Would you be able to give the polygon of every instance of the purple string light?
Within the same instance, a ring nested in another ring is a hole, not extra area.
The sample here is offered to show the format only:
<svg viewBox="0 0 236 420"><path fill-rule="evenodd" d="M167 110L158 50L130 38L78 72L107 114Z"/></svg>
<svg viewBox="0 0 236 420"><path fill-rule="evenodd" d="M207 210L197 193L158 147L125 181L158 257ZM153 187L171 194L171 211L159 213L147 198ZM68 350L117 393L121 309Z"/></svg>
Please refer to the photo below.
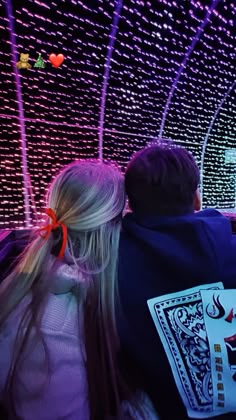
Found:
<svg viewBox="0 0 236 420"><path fill-rule="evenodd" d="M236 85L236 81L234 81L229 88L223 97L212 118L210 123L205 137L203 143L201 155L200 174L200 187L201 203L202 205L203 199L203 178L204 166L204 162L205 154L209 136L210 136L211 131L217 117L227 98L233 90Z"/></svg>
<svg viewBox="0 0 236 420"><path fill-rule="evenodd" d="M112 54L114 47L115 42L118 29L118 25L121 12L123 4L123 0L117 0L117 1L114 13L113 20L110 37L109 38L109 42L107 50L107 54L104 67L105 69L103 79L100 107L99 124L98 130L99 142L99 159L102 160L103 156L103 141L104 127L105 117L106 101L109 79L110 75L111 63Z"/></svg>
<svg viewBox="0 0 236 420"><path fill-rule="evenodd" d="M167 114L169 109L170 104L179 80L182 73L185 68L186 64L192 53L203 32L205 27L208 23L212 13L217 6L220 0L213 0L210 8L207 9L207 12L205 18L200 25L197 31L195 36L194 36L185 56L180 66L175 79L170 90L165 107L163 112L158 138L162 138L163 133Z"/></svg>
<svg viewBox="0 0 236 420"><path fill-rule="evenodd" d="M29 183L29 179L27 157L27 144L25 128L24 110L23 103L21 87L21 83L18 71L16 67L17 58L16 43L16 39L14 29L14 19L11 0L6 0L6 8L9 25L10 39L11 43L12 63L14 77L15 81L16 89L17 100L19 120L20 133L21 153L22 167L23 183L24 199L25 219L26 227L31 227L31 222L30 209L28 187Z"/></svg>

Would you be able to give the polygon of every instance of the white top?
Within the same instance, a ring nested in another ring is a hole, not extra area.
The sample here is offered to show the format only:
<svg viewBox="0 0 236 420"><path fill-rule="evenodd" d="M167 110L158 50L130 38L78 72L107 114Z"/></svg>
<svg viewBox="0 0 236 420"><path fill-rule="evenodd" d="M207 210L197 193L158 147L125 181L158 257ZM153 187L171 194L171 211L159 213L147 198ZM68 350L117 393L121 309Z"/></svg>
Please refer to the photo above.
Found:
<svg viewBox="0 0 236 420"><path fill-rule="evenodd" d="M25 360L17 380L16 393L16 409L18 416L24 420L89 420L89 409L85 359L86 359L84 345L81 317L77 301L71 290L79 280L77 268L60 263L50 278L52 288L42 320L40 330L43 334L48 350L50 368L49 375L45 371L45 354L41 339L35 344L33 339L34 333L25 354ZM9 317L0 333L0 394L3 389L7 376L13 353L16 335L22 312L29 301L29 296L19 304L17 308ZM148 399L142 394L147 413L146 419L151 420L158 419ZM124 411L129 411L129 403L124 403Z"/></svg>
<svg viewBox="0 0 236 420"><path fill-rule="evenodd" d="M89 420L88 399L86 373L82 334L78 321L78 305L76 299L71 292L61 294L51 293L42 319L41 328L48 350L50 366L50 373L47 377L42 368L46 359L41 340L34 346L32 333L31 348L26 350L26 361L17 382L17 413L23 420L47 420L66 419L71 420L80 419ZM0 334L0 391L3 389L12 357L16 335L21 313L29 299L27 297L9 317Z"/></svg>

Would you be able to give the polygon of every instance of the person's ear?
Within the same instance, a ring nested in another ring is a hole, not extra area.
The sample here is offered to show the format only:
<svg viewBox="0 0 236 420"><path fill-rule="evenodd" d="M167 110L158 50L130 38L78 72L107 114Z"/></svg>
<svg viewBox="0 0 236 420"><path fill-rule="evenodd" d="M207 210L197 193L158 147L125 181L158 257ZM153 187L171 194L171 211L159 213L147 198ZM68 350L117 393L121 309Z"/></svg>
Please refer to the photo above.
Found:
<svg viewBox="0 0 236 420"><path fill-rule="evenodd" d="M199 211L201 208L201 199L199 189L197 189L194 195L193 203L193 207L194 211Z"/></svg>
<svg viewBox="0 0 236 420"><path fill-rule="evenodd" d="M128 198L126 196L125 206L123 210L123 216L127 213L131 212L133 210L131 210Z"/></svg>

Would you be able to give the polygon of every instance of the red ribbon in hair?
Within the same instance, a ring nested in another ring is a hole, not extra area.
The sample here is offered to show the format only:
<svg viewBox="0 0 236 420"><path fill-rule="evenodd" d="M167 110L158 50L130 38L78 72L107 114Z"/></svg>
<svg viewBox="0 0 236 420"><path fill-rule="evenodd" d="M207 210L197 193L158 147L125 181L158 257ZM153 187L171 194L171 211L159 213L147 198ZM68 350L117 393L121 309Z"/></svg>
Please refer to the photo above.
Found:
<svg viewBox="0 0 236 420"><path fill-rule="evenodd" d="M64 256L66 246L67 242L67 226L61 222L58 222L56 218L56 216L54 212L51 208L49 208L45 210L45 213L52 219L52 223L50 223L44 227L41 228L40 231L45 231L46 233L46 235L42 237L47 240L49 237L52 231L56 229L57 227L61 227L62 229L62 243L58 257L61 258Z"/></svg>

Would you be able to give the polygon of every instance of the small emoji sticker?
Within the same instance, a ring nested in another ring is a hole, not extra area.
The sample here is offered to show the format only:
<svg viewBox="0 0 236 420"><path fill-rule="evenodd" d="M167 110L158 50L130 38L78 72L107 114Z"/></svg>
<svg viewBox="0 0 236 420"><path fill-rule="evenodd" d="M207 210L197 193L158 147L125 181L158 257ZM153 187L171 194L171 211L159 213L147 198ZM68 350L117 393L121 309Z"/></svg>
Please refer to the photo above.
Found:
<svg viewBox="0 0 236 420"><path fill-rule="evenodd" d="M29 63L28 61L29 59L29 54L27 53L21 53L20 56L20 61L19 61L16 63L16 67L19 69L30 69L32 67Z"/></svg>
<svg viewBox="0 0 236 420"><path fill-rule="evenodd" d="M46 66L46 65L42 57L41 58L41 54L39 54L39 55L36 62L35 61L34 67L37 68L45 68Z"/></svg>
<svg viewBox="0 0 236 420"><path fill-rule="evenodd" d="M57 68L63 63L64 59L64 55L62 54L57 54L59 55L54 54L50 54L49 59L49 60L54 67Z"/></svg>

